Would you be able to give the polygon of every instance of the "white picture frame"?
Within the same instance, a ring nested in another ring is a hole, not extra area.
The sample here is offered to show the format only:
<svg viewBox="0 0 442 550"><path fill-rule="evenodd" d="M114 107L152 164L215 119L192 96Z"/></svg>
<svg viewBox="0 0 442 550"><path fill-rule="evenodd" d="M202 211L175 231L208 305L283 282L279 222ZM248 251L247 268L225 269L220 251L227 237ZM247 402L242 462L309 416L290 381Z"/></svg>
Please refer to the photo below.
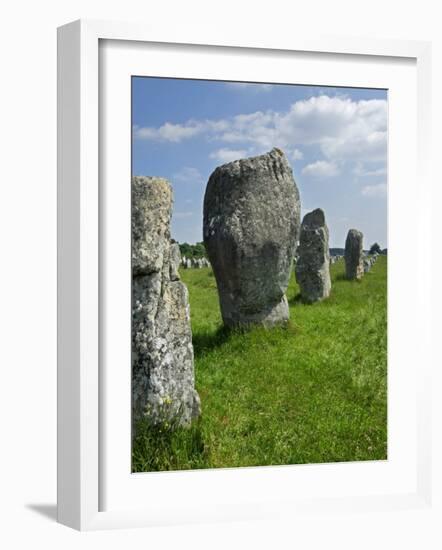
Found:
<svg viewBox="0 0 442 550"><path fill-rule="evenodd" d="M278 516L359 508L364 511L428 506L431 499L430 369L431 361L422 361L413 391L417 400L413 415L416 434L412 467L416 474L413 489L368 492L364 495L348 492L344 495L330 489L326 496L313 490L310 497L293 498L282 492L271 493L272 479L288 485L293 467L269 469L258 468L238 469L234 473L201 472L198 481L195 472L153 474L157 488L181 483L182 491L213 483L237 483L244 479L250 484L263 483L263 494L236 503L220 496L218 502L194 504L186 508L184 501L174 506L129 506L127 501L113 502L112 508L103 510L101 485L106 476L102 454L107 448L103 441L102 421L104 396L99 382L102 371L100 348L101 324L100 303L103 299L101 233L104 227L100 223L100 115L104 107L100 104L100 45L105 41L125 42L127 47L138 44L165 44L186 47L229 48L229 55L244 55L248 50L282 56L293 51L319 55L374 58L391 61L407 59L416 65L417 101L413 108L417 111L416 145L417 177L419 181L417 227L420 234L428 232L430 217L425 205L431 204L428 164L431 107L429 93L430 65L430 44L425 42L390 41L340 37L310 39L297 35L293 37L281 36L278 43L267 44L265 39L230 38L212 44L203 36L190 38L184 31L179 35L167 36L143 26L115 22L77 21L60 28L58 32L58 366L58 522L83 530ZM431 316L424 314L431 309L429 278L431 273L430 241L423 239L427 244L419 250L419 271L415 274L420 283L414 306L421 319L418 327L420 344L430 349ZM300 476L335 475L332 465L328 470L305 470ZM362 474L349 463L346 472L354 481ZM147 481L132 475L131 485Z"/></svg>

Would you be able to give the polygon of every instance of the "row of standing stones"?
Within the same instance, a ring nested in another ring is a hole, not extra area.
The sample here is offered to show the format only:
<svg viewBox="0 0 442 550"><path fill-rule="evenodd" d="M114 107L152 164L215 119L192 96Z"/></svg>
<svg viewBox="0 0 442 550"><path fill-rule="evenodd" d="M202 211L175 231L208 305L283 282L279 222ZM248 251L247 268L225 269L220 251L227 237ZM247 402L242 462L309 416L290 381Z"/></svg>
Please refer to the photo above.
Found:
<svg viewBox="0 0 442 550"><path fill-rule="evenodd" d="M286 293L296 252L295 273L303 302L313 303L328 297L331 291L329 241L329 233L323 210L317 209L305 215L301 225L301 208L299 192L286 156L280 149L275 148L267 154L228 163L216 168L208 180L204 199L203 236L209 260L193 263L188 259L182 260L178 244L171 241L170 226L173 199L171 185L163 178L137 176L132 178L132 370L132 407L134 426L141 417L154 424L175 419L179 425L187 425L200 414L200 400L194 385L194 364L188 292L179 275L179 266L190 267L212 266L216 280L223 323L228 327L244 327L259 324L269 327L288 322L289 310ZM369 268L364 263L362 233L351 228L345 246L345 265L347 279L360 279Z"/></svg>
<svg viewBox="0 0 442 550"><path fill-rule="evenodd" d="M181 259L181 264L184 268L188 269L193 268L199 268L210 267L210 262L205 258L186 258L184 255Z"/></svg>

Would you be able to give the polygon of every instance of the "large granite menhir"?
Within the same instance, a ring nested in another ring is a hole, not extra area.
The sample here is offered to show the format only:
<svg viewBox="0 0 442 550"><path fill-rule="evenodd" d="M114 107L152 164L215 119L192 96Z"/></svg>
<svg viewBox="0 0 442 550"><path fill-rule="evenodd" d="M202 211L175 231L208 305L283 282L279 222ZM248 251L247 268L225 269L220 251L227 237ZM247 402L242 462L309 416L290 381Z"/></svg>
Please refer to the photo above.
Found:
<svg viewBox="0 0 442 550"><path fill-rule="evenodd" d="M170 222L172 206L172 188L166 179L140 176L132 178L132 410L134 427L139 418L145 417L153 424L172 421L185 426L200 413L200 399L194 387L194 362L187 287L179 280L178 268L180 263L179 247L170 241Z"/></svg>
<svg viewBox="0 0 442 550"><path fill-rule="evenodd" d="M322 209L316 209L304 216L301 226L300 242L297 250L298 258L296 265L296 279L300 287L301 297L304 302L309 303L313 303L328 297L331 290L331 284L329 267L330 263L329 246L329 232L325 220L325 216Z"/></svg>
<svg viewBox="0 0 442 550"><path fill-rule="evenodd" d="M268 153L260 156L234 161L216 168L210 177L205 191L203 230L204 241L217 283L222 317L225 325L230 327L247 326L253 324L271 326L287 321L289 317L288 303L285 294L288 285L296 243L299 237L300 223L300 203L299 194L289 163L281 150L275 148Z"/></svg>
<svg viewBox="0 0 442 550"><path fill-rule="evenodd" d="M350 229L347 235L345 246L345 258L346 278L350 280L358 280L362 278L364 274L363 255L363 234L359 231L355 229Z"/></svg>

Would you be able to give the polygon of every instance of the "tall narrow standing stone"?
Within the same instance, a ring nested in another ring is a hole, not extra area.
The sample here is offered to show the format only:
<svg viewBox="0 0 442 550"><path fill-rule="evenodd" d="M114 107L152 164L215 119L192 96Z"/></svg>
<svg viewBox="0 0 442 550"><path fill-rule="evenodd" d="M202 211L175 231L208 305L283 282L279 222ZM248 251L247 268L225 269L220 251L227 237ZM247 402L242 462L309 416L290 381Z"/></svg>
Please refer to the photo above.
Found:
<svg viewBox="0 0 442 550"><path fill-rule="evenodd" d="M180 261L179 245L170 242L170 221L172 205L172 188L166 179L152 177L133 177L132 182L132 410L134 423L143 416L153 424L172 420L183 426L200 413L200 401L194 386L194 362L187 287L179 280L178 268Z"/></svg>
<svg viewBox="0 0 442 550"><path fill-rule="evenodd" d="M294 253L295 244L299 237L300 221L300 199L290 166L283 152L275 148L269 153L259 156L235 161L218 167L210 176L205 193L203 233L208 256L216 278L223 321L228 327L255 324L270 326L287 321L289 317L288 303L285 294L288 285Z"/></svg>
<svg viewBox="0 0 442 550"><path fill-rule="evenodd" d="M179 245L178 243L173 243L170 247L170 281L176 281L180 280L179 272L179 268L181 264L181 255Z"/></svg>
<svg viewBox="0 0 442 550"><path fill-rule="evenodd" d="M357 280L361 279L364 273L363 258L363 234L359 231L355 229L350 229L347 236L345 246L345 258L346 278L350 280Z"/></svg>
<svg viewBox="0 0 442 550"><path fill-rule="evenodd" d="M313 303L328 297L331 290L331 284L329 268L330 263L329 246L329 232L325 220L325 216L322 209L317 209L305 215L301 226L300 243L298 249L299 258L296 267L296 279L300 287L301 295L302 300L308 303Z"/></svg>

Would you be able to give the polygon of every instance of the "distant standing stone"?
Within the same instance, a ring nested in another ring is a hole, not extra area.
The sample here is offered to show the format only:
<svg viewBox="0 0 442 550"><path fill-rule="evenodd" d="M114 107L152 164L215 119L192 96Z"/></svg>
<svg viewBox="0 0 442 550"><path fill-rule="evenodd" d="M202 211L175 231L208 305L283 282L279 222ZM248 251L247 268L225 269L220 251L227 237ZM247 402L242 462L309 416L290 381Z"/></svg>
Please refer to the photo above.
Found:
<svg viewBox="0 0 442 550"><path fill-rule="evenodd" d="M363 265L364 273L365 273L369 272L372 266L372 262L371 259L367 258L366 257L363 261Z"/></svg>
<svg viewBox="0 0 442 550"><path fill-rule="evenodd" d="M305 215L301 226L300 243L298 249L299 258L295 269L296 279L300 287L301 297L304 302L313 303L328 297L331 290L331 284L329 267L330 263L329 246L329 232L325 220L325 216L322 209L317 209Z"/></svg>
<svg viewBox="0 0 442 550"><path fill-rule="evenodd" d="M287 158L281 150L274 148L269 153L256 157L238 160L218 167L209 178L204 199L203 235L208 256L216 278L223 321L226 326L244 326L255 324L270 326L287 321L289 317L288 303L285 295L300 229L300 202L299 193Z"/></svg>
<svg viewBox="0 0 442 550"><path fill-rule="evenodd" d="M345 257L346 279L352 280L361 279L364 273L363 258L363 234L359 231L355 229L350 229L347 236L345 246Z"/></svg>
<svg viewBox="0 0 442 550"><path fill-rule="evenodd" d="M151 177L133 177L132 182L132 403L133 423L144 416L154 425L171 419L184 426L200 413L200 400L194 386L194 359L187 287L179 280L180 253L178 244L170 244L170 221L172 205L172 188L166 179Z"/></svg>
<svg viewBox="0 0 442 550"><path fill-rule="evenodd" d="M170 281L176 281L180 279L179 272L179 268L181 264L181 256L180 249L178 243L173 243L170 247Z"/></svg>

